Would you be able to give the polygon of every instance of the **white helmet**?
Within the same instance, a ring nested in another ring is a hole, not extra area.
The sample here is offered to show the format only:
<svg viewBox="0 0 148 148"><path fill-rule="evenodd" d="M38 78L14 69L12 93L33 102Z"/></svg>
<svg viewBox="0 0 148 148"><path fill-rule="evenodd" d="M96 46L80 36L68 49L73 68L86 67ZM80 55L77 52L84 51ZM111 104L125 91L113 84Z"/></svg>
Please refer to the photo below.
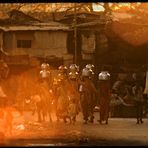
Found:
<svg viewBox="0 0 148 148"><path fill-rule="evenodd" d="M75 64L71 64L69 68L71 72L78 72L79 71L79 67Z"/></svg>
<svg viewBox="0 0 148 148"><path fill-rule="evenodd" d="M99 80L110 80L110 74L106 71L101 71L103 72L99 73Z"/></svg>
<svg viewBox="0 0 148 148"><path fill-rule="evenodd" d="M91 73L89 69L85 67L86 68L82 69L82 76L85 77L90 77Z"/></svg>
<svg viewBox="0 0 148 148"><path fill-rule="evenodd" d="M92 64L88 64L87 63L86 68L91 69L95 68L94 67L94 65Z"/></svg>
<svg viewBox="0 0 148 148"><path fill-rule="evenodd" d="M94 70L93 72L94 65L92 64L88 64L87 63L86 68L90 71L91 75L94 75Z"/></svg>
<svg viewBox="0 0 148 148"><path fill-rule="evenodd" d="M49 64L47 63L42 63L41 66L42 71L44 69L48 69L49 68Z"/></svg>
<svg viewBox="0 0 148 148"><path fill-rule="evenodd" d="M59 66L58 70L59 69L61 73L67 73L67 67L63 65Z"/></svg>
<svg viewBox="0 0 148 148"><path fill-rule="evenodd" d="M72 79L76 79L78 75L78 72L69 72L69 78Z"/></svg>
<svg viewBox="0 0 148 148"><path fill-rule="evenodd" d="M49 71L46 69L42 69L40 72L40 76L43 78L48 78L50 75L51 74L50 71Z"/></svg>

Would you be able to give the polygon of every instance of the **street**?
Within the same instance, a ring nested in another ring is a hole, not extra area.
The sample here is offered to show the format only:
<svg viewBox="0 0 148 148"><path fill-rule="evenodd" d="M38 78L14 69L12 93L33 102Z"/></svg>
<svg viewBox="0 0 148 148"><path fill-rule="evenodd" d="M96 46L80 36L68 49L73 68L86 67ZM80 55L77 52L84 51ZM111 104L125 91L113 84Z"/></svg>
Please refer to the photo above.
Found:
<svg viewBox="0 0 148 148"><path fill-rule="evenodd" d="M13 127L13 136L5 135L5 138L4 143L0 144L2 145L11 146L53 146L76 145L86 145L109 146L138 146L142 145L144 146L148 145L148 133L147 135L148 127L148 119L144 119L144 123L142 124L136 124L136 119L134 118L109 118L109 123L108 125L104 124L100 125L97 121L99 118L99 114L97 111L95 114L95 121L93 124L91 123L84 125L82 119L82 114L80 113L75 124L76 125L73 125L68 123L58 122L57 123L55 118L53 118L53 123L51 123L47 121L43 123L40 123L36 122L37 118L35 115L34 117L29 113L25 112L23 116L19 116L16 112L15 115Z"/></svg>

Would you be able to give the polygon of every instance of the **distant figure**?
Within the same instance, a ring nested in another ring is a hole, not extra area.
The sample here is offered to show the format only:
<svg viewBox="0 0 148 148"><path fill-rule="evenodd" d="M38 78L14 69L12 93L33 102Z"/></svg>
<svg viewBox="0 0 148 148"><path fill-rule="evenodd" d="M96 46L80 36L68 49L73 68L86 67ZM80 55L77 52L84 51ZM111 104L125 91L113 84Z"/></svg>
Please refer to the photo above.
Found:
<svg viewBox="0 0 148 148"><path fill-rule="evenodd" d="M91 75L91 71L85 67L85 68L82 69L82 77L80 81L79 82L79 86L80 98L80 102L83 116L84 124L87 124L88 122L93 123L94 121L94 110L93 110L95 106L94 103L95 105L95 96L97 92L97 91L94 85L90 79Z"/></svg>
<svg viewBox="0 0 148 148"><path fill-rule="evenodd" d="M59 70L57 78L59 82L58 81L59 86L58 84L57 95L58 93L57 98L58 96L57 100L57 104L56 111L57 121L60 121L60 119L63 119L64 123L67 123L67 119L71 120L70 119L68 115L68 108L69 104L68 89L70 88L67 88L68 84L68 79L67 70L68 70L66 66L62 65L60 66L59 66L58 70Z"/></svg>
<svg viewBox="0 0 148 148"><path fill-rule="evenodd" d="M61 87L60 85L59 91L59 95L57 105L57 121L59 121L59 119L63 119L66 124L67 122L67 120L66 120L68 116L68 112L69 100L65 90L62 85Z"/></svg>
<svg viewBox="0 0 148 148"><path fill-rule="evenodd" d="M78 69L79 70L77 65L76 64L72 64L71 66L70 64L69 71L70 71L68 75L69 79L67 85L68 83L67 89L68 87L68 94L70 101L69 107L70 113L71 118L72 116L72 122L75 123L76 121L76 115L79 113L80 109L80 97L78 89L79 88L78 85L79 87L78 78L78 73L79 75L78 71L79 73Z"/></svg>
<svg viewBox="0 0 148 148"><path fill-rule="evenodd" d="M0 59L0 78L5 79L8 77L9 72L9 68L6 62L2 59L1 61Z"/></svg>
<svg viewBox="0 0 148 148"><path fill-rule="evenodd" d="M7 97L6 93L4 91L2 86L0 84L0 107L4 107Z"/></svg>
<svg viewBox="0 0 148 148"><path fill-rule="evenodd" d="M143 119L142 121L143 117L143 105L144 101L143 94L143 89L141 85L140 85L137 81L135 85L132 89L132 90L134 97L135 106L136 108L136 112L137 124L142 123L143 123Z"/></svg>
<svg viewBox="0 0 148 148"><path fill-rule="evenodd" d="M42 122L40 121L45 120L45 116L43 116L43 105L42 100L40 96L41 95L36 94L36 95L31 96L31 99L32 101L35 106L35 111L34 109L32 114L33 116L36 111L37 111L38 121L38 122ZM42 118L43 118L43 119L42 120Z"/></svg>
<svg viewBox="0 0 148 148"><path fill-rule="evenodd" d="M54 106L54 111L57 118L58 116L57 107L59 95L59 90L58 92L59 88L59 83L58 79L54 78L52 88L52 92L53 98L52 102ZM58 118L57 119L58 121Z"/></svg>
<svg viewBox="0 0 148 148"><path fill-rule="evenodd" d="M13 126L12 122L13 124L13 115L12 111L13 113L13 108L9 107L6 107L5 110L5 114L6 112L5 117L5 123L4 127L6 135L7 134L12 135L12 130Z"/></svg>
<svg viewBox="0 0 148 148"><path fill-rule="evenodd" d="M106 71L102 71L99 75L99 87L100 101L99 100L100 104L100 119L99 121L101 125L104 120L106 125L107 123L108 125L109 111L110 95L110 74Z"/></svg>
<svg viewBox="0 0 148 148"><path fill-rule="evenodd" d="M40 77L42 80L47 82L49 86L49 88L51 88L53 81L52 83L53 79L52 81L52 76L50 67L48 63L43 63L41 64Z"/></svg>
<svg viewBox="0 0 148 148"><path fill-rule="evenodd" d="M68 108L68 115L70 119L70 122L73 124L75 124L76 120L76 116L78 115L78 111L77 102L75 98L73 98L75 97L71 98Z"/></svg>
<svg viewBox="0 0 148 148"><path fill-rule="evenodd" d="M10 101L8 100L6 104L6 107L4 109L4 132L6 135L10 135L11 136L12 135L13 125L13 118L14 120L13 113L14 111L18 111L20 113L18 114L23 115L22 112L19 111L14 107L12 107L12 105Z"/></svg>
<svg viewBox="0 0 148 148"><path fill-rule="evenodd" d="M80 82L79 81L79 85L80 99L81 109L83 116L84 124L87 124L89 115L89 108L88 110L89 106L88 108L89 104L88 102L90 101L88 101L89 97L88 93L86 92L88 92L86 88L84 77L83 76Z"/></svg>

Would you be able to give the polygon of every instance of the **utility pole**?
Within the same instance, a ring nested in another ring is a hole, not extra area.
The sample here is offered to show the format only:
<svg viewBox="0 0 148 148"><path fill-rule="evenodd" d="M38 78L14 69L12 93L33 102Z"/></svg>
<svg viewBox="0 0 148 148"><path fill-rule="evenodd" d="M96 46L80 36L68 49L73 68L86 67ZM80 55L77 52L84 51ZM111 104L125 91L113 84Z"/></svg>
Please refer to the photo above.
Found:
<svg viewBox="0 0 148 148"><path fill-rule="evenodd" d="M77 5L78 4L74 3L74 51L75 49L74 56L74 63L77 64L77 25L76 27L77 23L77 9L76 11L77 7Z"/></svg>

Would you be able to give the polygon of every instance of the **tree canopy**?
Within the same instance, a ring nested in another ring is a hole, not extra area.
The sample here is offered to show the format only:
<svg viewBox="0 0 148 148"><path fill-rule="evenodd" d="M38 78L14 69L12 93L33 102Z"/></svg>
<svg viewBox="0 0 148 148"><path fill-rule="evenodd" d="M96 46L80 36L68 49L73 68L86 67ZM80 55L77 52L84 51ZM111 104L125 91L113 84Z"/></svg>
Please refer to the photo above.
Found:
<svg viewBox="0 0 148 148"><path fill-rule="evenodd" d="M75 6L74 3L0 3L0 10L3 11L7 12L13 9L14 9L27 12L32 11L37 11L52 12L56 12L69 10L73 11ZM138 9L136 8L144 9L146 10L148 6L148 3L137 3L139 2L133 3L103 3L97 2L99 3L76 3L77 5L77 9L82 10L90 11L94 11L93 6L94 5L98 5L104 7L105 10L111 9L112 10L118 10L120 9L124 11L125 8L130 9Z"/></svg>

